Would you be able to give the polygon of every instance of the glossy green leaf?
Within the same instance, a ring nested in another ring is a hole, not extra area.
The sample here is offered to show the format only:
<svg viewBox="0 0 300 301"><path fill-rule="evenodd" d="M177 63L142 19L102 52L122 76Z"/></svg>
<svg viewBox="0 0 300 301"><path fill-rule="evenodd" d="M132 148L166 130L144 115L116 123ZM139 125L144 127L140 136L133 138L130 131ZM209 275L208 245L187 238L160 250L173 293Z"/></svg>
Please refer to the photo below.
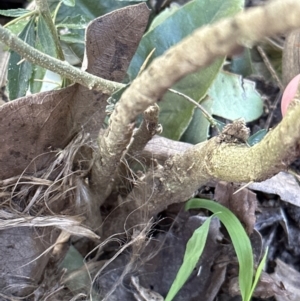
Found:
<svg viewBox="0 0 300 301"><path fill-rule="evenodd" d="M156 26L150 31L147 32L144 36L133 59L128 72L131 78L132 79L136 77L143 63L148 56L152 49L157 48L151 59L152 60L156 57L161 55L168 49L179 42L194 31L195 29L207 24L213 23L222 18L234 15L243 8L244 1L240 0L229 0L225 1L217 0L195 0L186 4L169 16L161 23Z"/></svg>
<svg viewBox="0 0 300 301"><path fill-rule="evenodd" d="M237 55L233 57L231 62L230 69L231 72L241 75L244 77L250 76L251 75L255 73L255 70L253 66L250 49L247 48L246 47L241 55Z"/></svg>
<svg viewBox="0 0 300 301"><path fill-rule="evenodd" d="M161 102L159 102L160 110L159 121L163 127L163 136L175 140L179 140L189 125L193 117L195 106L182 97L169 92L167 92ZM205 96L210 86L213 82L223 64L223 59L219 59L207 68L193 74L186 76L171 88L188 96L197 101Z"/></svg>
<svg viewBox="0 0 300 301"><path fill-rule="evenodd" d="M243 7L244 1L240 0L195 0L186 4L172 13L160 23L156 24L152 29L145 34L131 63L128 72L131 80L135 78L139 71L141 66L148 56L152 49L157 48L150 61L164 53L168 49L179 42L197 28L207 24L212 23L222 18L231 16L240 11ZM162 101L159 103L161 110L159 122L162 124L164 129L163 134L166 137L177 140L179 139L187 128L192 118L194 110L194 106L181 97L167 92ZM213 63L210 67L204 69L183 79L174 86L172 88L198 101L204 97L215 78L223 63L223 59L219 59Z"/></svg>
<svg viewBox="0 0 300 301"><path fill-rule="evenodd" d="M181 266L171 287L165 300L166 301L171 301L182 287L187 280L196 266L203 251L206 243L207 237L209 230L210 223L213 216L211 216L196 230L194 232L192 236L187 243L182 265Z"/></svg>
<svg viewBox="0 0 300 301"><path fill-rule="evenodd" d="M39 14L37 25L37 38L39 41L43 52L55 58L57 57L55 43L52 37L51 31L50 30L43 16Z"/></svg>
<svg viewBox="0 0 300 301"><path fill-rule="evenodd" d="M129 5L131 3L125 2L121 2L113 0L103 0L99 1L93 0L76 0L74 6L72 7L64 5L61 6L57 14L55 21L56 24L60 24L69 16L76 16L81 15L85 20L90 21L98 17L115 10ZM85 38L84 29L71 29L69 26L70 32L74 37L65 37L62 39L70 44L68 45L75 54L82 60L84 53L84 40ZM60 1L61 0L48 0L49 6L51 11L54 11Z"/></svg>
<svg viewBox="0 0 300 301"><path fill-rule="evenodd" d="M175 4L175 1L170 7L166 8L153 19L150 26L148 30L149 31L153 30L154 28L163 22L174 13L181 7L179 4Z"/></svg>
<svg viewBox="0 0 300 301"><path fill-rule="evenodd" d="M61 0L63 1L63 5L64 4L67 6L74 7L75 5L75 0Z"/></svg>
<svg viewBox="0 0 300 301"><path fill-rule="evenodd" d="M255 83L247 80L243 80L241 76L226 72L221 71L211 86L208 92L208 96L200 103L205 107L206 107L211 115L218 116L232 120L240 118L244 118L247 123L260 117L263 111L263 102L260 95L255 88ZM182 141L195 144L206 140L210 125L204 116L199 112L193 115L192 121L182 137ZM249 144L256 143L263 137L263 132L260 132L248 141Z"/></svg>
<svg viewBox="0 0 300 301"><path fill-rule="evenodd" d="M254 82L247 80L243 80L241 76L226 72L220 72L213 84L209 89L208 94L213 102L212 109L213 115L219 116L230 120L234 120L240 118L244 118L247 123L260 117L263 111L263 102L258 92L256 91Z"/></svg>
<svg viewBox="0 0 300 301"><path fill-rule="evenodd" d="M68 43L79 43L85 45L84 39L83 41L80 34L72 33L71 33L69 34L60 35L60 40L61 40Z"/></svg>
<svg viewBox="0 0 300 301"><path fill-rule="evenodd" d="M267 134L267 130L263 129L260 130L255 133L256 134L251 135L247 141L247 143L251 146L252 146L260 142L265 136Z"/></svg>
<svg viewBox="0 0 300 301"><path fill-rule="evenodd" d="M199 108L196 108L191 122L190 123L187 129L184 133L181 139L181 141L187 142L189 143L196 144L207 140L208 138L210 124ZM206 110L210 115L212 112L211 110L212 102L205 98L201 103L201 104Z"/></svg>
<svg viewBox="0 0 300 301"><path fill-rule="evenodd" d="M186 203L185 210L191 209L200 208L206 209L214 213L221 221L224 225L227 230L230 237L236 253L238 258L239 266L239 285L243 301L248 301L251 295L251 291L253 280L254 275L253 270L254 265L253 254L251 245L250 240L239 220L237 218L230 210L223 206L213 201L202 199L191 199Z"/></svg>
<svg viewBox="0 0 300 301"><path fill-rule="evenodd" d="M37 23L37 37L35 47L39 50L53 57L57 57L56 46L55 48L55 43L53 40L51 32L43 16L41 15L40 14ZM43 68L39 66L34 66L33 71L32 78L30 84L30 89L31 93L37 93L41 91L43 84L42 80L44 80L44 77L46 73L46 69Z"/></svg>
<svg viewBox="0 0 300 301"><path fill-rule="evenodd" d="M32 76L30 82L30 91L32 94L40 92L43 83L40 81L38 80L43 80L44 76L46 72L46 69L41 67L37 65L34 65L33 70ZM36 49L41 51L43 52L44 50L40 43L38 39L37 40L35 46Z"/></svg>
<svg viewBox="0 0 300 301"><path fill-rule="evenodd" d="M90 20L94 19L105 14L122 7L128 6L128 3L124 2L124 3L112 0L103 0L99 1L91 0L75 0L75 7L71 7L64 5L62 5L59 10L56 19L56 23L60 23L68 16L77 15L81 15ZM60 0L48 0L49 6L52 11L55 9Z"/></svg>
<svg viewBox="0 0 300 301"><path fill-rule="evenodd" d="M14 9L0 10L0 15L6 16L9 17L18 17L22 16L31 12L31 11L26 9L18 8L19 9Z"/></svg>
<svg viewBox="0 0 300 301"><path fill-rule="evenodd" d="M85 29L90 21L90 20L81 15L78 15L70 17L71 16L69 16L64 19L61 23L56 24L56 27L59 28L78 29Z"/></svg>
<svg viewBox="0 0 300 301"><path fill-rule="evenodd" d="M10 56L8 68L8 91L10 100L13 100L17 98L21 97L25 95L28 89L29 83L32 73L33 68L31 63L24 61L21 63L22 58L18 53L12 52ZM24 28L18 37L31 46L34 46L35 40L34 19L31 19Z"/></svg>

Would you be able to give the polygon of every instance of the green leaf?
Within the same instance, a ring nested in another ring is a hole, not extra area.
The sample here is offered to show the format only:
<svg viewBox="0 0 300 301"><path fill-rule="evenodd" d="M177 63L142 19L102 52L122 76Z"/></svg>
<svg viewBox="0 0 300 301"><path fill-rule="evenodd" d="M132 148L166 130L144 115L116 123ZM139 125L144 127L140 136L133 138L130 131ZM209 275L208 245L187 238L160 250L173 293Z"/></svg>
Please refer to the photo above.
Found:
<svg viewBox="0 0 300 301"><path fill-rule="evenodd" d="M55 45L55 43L53 40L51 32L43 16L39 14L37 25L37 37L39 41L42 48L43 52L55 58L57 58L57 53Z"/></svg>
<svg viewBox="0 0 300 301"><path fill-rule="evenodd" d="M191 122L181 138L181 141L187 142L189 143L196 144L207 140L208 138L210 124L203 114L199 108L196 108ZM206 110L210 115L212 112L211 110L212 102L205 98L201 103L201 104Z"/></svg>
<svg viewBox="0 0 300 301"><path fill-rule="evenodd" d="M256 287L260 277L263 269L266 263L268 252L268 248L267 248L263 257L256 271L255 276L249 297L246 301L250 301Z"/></svg>
<svg viewBox="0 0 300 301"><path fill-rule="evenodd" d="M195 106L182 97L169 92L167 92L161 102L159 102L160 109L159 122L163 127L163 136L175 140L179 140L189 125L193 117ZM223 59L219 59L207 68L193 74L186 76L171 88L188 96L197 101L205 96L209 88L223 64Z"/></svg>
<svg viewBox="0 0 300 301"><path fill-rule="evenodd" d="M25 18L26 19L22 19L15 23L8 25L7 28L8 29L14 34L17 35L19 35L25 27L30 21L32 19L29 19L29 20Z"/></svg>
<svg viewBox="0 0 300 301"><path fill-rule="evenodd" d="M240 11L243 7L244 1L240 0L229 0L225 1L215 0L195 0L186 4L172 13L161 22L152 26L152 30L148 31L144 36L130 65L128 72L131 80L136 77L144 61L145 61L152 49L157 48L150 61L164 53L168 49L179 42L197 28L206 24L212 23L222 18L231 16ZM187 128L192 118L194 110L194 106L181 97L167 92L162 101L159 103L161 110L159 122L162 123L164 129L163 134L164 136L175 140L179 139ZM213 63L210 67L204 69L183 79L174 86L172 88L198 101L204 97L220 69L223 63L223 59L219 59Z"/></svg>
<svg viewBox="0 0 300 301"><path fill-rule="evenodd" d="M253 268L254 264L252 248L251 245L250 240L240 222L234 214L230 210L223 206L215 202L209 200L199 199L191 199L185 204L185 209L203 208L208 210L214 213L219 218L226 228L231 239L238 259L239 265L239 284L242 297L243 301L248 301L249 296L251 296L251 291L253 280Z"/></svg>
<svg viewBox="0 0 300 301"><path fill-rule="evenodd" d="M84 264L84 259L75 247L71 245L68 250L64 258L59 265L59 269L65 269L65 284L72 293L77 293L85 289L91 285L91 281L87 269L83 268ZM68 276L72 275L72 277Z"/></svg>
<svg viewBox="0 0 300 301"><path fill-rule="evenodd" d="M250 50L247 48L245 48L242 54L243 55L237 55L233 57L231 62L230 69L231 72L241 75L244 77L250 76L251 75L255 73L255 69L254 71L251 55L251 54Z"/></svg>
<svg viewBox="0 0 300 301"><path fill-rule="evenodd" d="M153 29L164 21L174 13L182 6L175 4L175 1L170 7L166 8L155 17L152 22L150 26L148 31L154 30Z"/></svg>
<svg viewBox="0 0 300 301"><path fill-rule="evenodd" d="M75 33L72 33L68 34L60 35L60 40L64 41L68 43L79 43L84 45L85 43L83 39L82 41L81 35Z"/></svg>
<svg viewBox="0 0 300 301"><path fill-rule="evenodd" d="M213 102L212 109L212 114L231 120L234 120L240 118L244 118L247 123L260 117L263 111L263 103L261 97L255 88L255 83L248 80L243 80L241 76L226 72L220 72L213 84L209 89L208 94Z"/></svg>
<svg viewBox="0 0 300 301"><path fill-rule="evenodd" d="M74 7L75 5L75 0L61 0L63 1L63 5L64 4L67 6Z"/></svg>
<svg viewBox="0 0 300 301"><path fill-rule="evenodd" d="M263 129L261 129L251 136L249 138L247 141L247 143L251 146L252 146L258 143L264 138L267 133L267 130Z"/></svg>
<svg viewBox="0 0 300 301"><path fill-rule="evenodd" d="M196 266L202 253L204 249L207 238L208 233L211 220L213 216L211 216L196 230L194 232L192 236L187 243L184 257L183 262L169 291L165 300L166 301L171 301L182 287L189 277Z"/></svg>
<svg viewBox="0 0 300 301"><path fill-rule="evenodd" d="M43 16L41 14L38 19L37 26L37 37L35 47L39 50L53 57L57 57L57 53L54 40L53 41L51 32ZM43 91L50 90L50 87L54 87L51 89L55 89L61 86L50 83L54 79L48 77L48 75L53 73L39 66L34 66L32 78L30 84L30 89L31 93L37 93Z"/></svg>
<svg viewBox="0 0 300 301"><path fill-rule="evenodd" d="M96 18L119 8L123 7L128 6L128 2L121 2L109 0L103 0L99 1L93 0L76 0L75 5L72 7L64 5L61 6L56 16L55 23L60 24L69 16L74 16L81 15L85 20L90 21ZM70 34L74 34L78 38L72 37L68 37L62 38L68 42L71 49L82 61L84 53L84 42L85 34L83 29L71 29L69 26ZM54 11L60 1L61 0L48 0L49 6L51 11Z"/></svg>
<svg viewBox="0 0 300 301"><path fill-rule="evenodd" d="M28 89L29 83L32 73L33 68L31 63L24 61L20 64L18 63L23 59L20 55L14 52L12 52L10 56L8 68L8 87L9 97L11 101L17 98L21 97L25 95ZM31 19L27 24L18 37L31 46L34 46L35 42L34 19Z"/></svg>
<svg viewBox="0 0 300 301"><path fill-rule="evenodd" d="M63 5L60 8L56 17L56 23L60 23L68 16L72 15L76 16L77 15L81 15L90 20L94 19L105 14L122 7L128 6L127 2L122 3L117 1L107 0L96 1L94 0L76 0L74 7L70 8L69 6ZM52 12L56 7L60 0L48 0L49 6Z"/></svg>
<svg viewBox="0 0 300 301"><path fill-rule="evenodd" d="M17 9L12 9L4 10L0 10L0 15L6 16L9 17L19 17L31 12L32 11L25 9L19 8Z"/></svg>
<svg viewBox="0 0 300 301"><path fill-rule="evenodd" d="M43 80L44 76L46 72L46 69L41 67L37 65L34 65L33 70L32 76L30 82L30 90L32 94L40 92L43 82L35 80ZM39 40L37 38L36 42L35 47L37 50L44 51L43 47L41 45Z"/></svg>
<svg viewBox="0 0 300 301"><path fill-rule="evenodd" d="M71 29L85 29L90 21L90 20L81 15L78 15L70 17L69 16L65 18L62 22L57 24L56 27L59 28L61 27Z"/></svg>

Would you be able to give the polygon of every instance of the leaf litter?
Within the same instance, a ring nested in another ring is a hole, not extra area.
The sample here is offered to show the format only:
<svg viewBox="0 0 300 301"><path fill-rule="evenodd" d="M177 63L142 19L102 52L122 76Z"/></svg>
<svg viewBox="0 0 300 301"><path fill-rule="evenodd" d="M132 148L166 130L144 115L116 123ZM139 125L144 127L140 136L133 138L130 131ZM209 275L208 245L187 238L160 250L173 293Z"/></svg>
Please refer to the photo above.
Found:
<svg viewBox="0 0 300 301"><path fill-rule="evenodd" d="M48 255L39 262L39 255L48 249L43 244L49 236L53 236L47 243L48 247L55 246L60 236L54 228L58 228L97 241L98 237L91 229L97 229L98 225L96 210L90 207L93 195L88 186L88 175L92 159L93 147L89 135L80 133L78 128L73 132L68 130L74 128L74 123L64 131L69 135L61 139L60 151L49 150L50 156L40 164L35 164L36 156L40 154L39 150L30 158L34 164L29 169L23 164L5 170L12 175L6 178L5 173L1 175L0 191L1 209L0 213L3 229L3 243L7 234L17 238L24 237L32 238L32 242L40 246L33 258L37 258L38 268L49 276L49 270L58 274ZM142 294L145 288L149 293L166 295L183 256L185 243L197 227L206 220L204 215L190 216L182 212L178 206L171 206L162 216L161 220L154 230L148 225L129 242L111 238L104 244L108 246L106 253L113 252L117 244L122 245L121 251L108 259L102 250L103 245L93 244L97 253L90 262L88 257L94 252L84 254L85 262L75 273L87 267L88 274L94 280L88 284L92 295L99 296L99 294L108 300L132 300L133 296L140 295L147 301ZM222 300L233 300L228 294L233 285L226 289L225 281L229 274L232 278L236 272L236 261L233 250L226 237L221 231L219 223L213 222L203 256L186 287L182 291L178 300L190 300L200 295L206 297L202 300L213 300L219 294L219 289L224 286L221 293ZM276 300L298 300L299 294L297 287L297 282L293 283L292 278L299 279L299 273L276 258L276 268L271 276L265 275L260 282L260 290L266 294L257 292L256 297L264 299L275 295ZM35 284L35 298L64 298L61 284L67 283L66 278L57 284L57 278L44 278L41 284L50 286L48 290L38 286L38 279L33 283L23 283L22 274L18 269L19 278L16 282L15 275L11 275L3 281L5 288L1 294L4 298L16 284L25 288L14 293L28 292L28 286ZM229 208L234 208L247 226L249 232L253 232L256 206L256 195L247 189L235 198L232 192L226 192L224 197ZM280 223L275 221L276 225L264 227L275 240ZM263 203L263 208L268 208L278 201L278 196L273 196ZM67 297L86 299L89 293L84 286L85 293L71 294ZM51 95L50 101L64 96L52 93L39 95L47 99L47 95ZM91 120L88 111L84 111L78 120ZM223 194L226 189L216 186L215 198L219 198L218 193ZM238 199L246 199L248 203L240 208ZM286 209L285 204L281 204L283 210L277 210L283 221L282 211ZM19 253L25 253L26 241L23 246L19 247ZM95 125L95 117L90 128L99 129L99 123ZM39 228L34 231L29 231L34 223ZM40 100L33 97L28 97L33 103ZM64 257L67 250L61 250L60 256ZM43 145L43 150L50 144L47 140ZM285 199L275 188L271 193L278 194ZM6 273L11 267L3 265ZM81 100L90 94L82 93ZM43 231L42 227L49 227L50 231ZM9 152L10 156L17 157L16 153ZM71 87L69 91L73 91L80 88ZM7 157L2 160L1 167L7 159ZM291 249L296 255L298 249ZM39 243L35 236L42 238ZM57 216L57 211L61 212L62 216ZM247 211L251 207L250 213L247 217ZM25 227L24 231L20 228L21 224ZM8 262L12 255L8 254ZM66 284L71 291L70 284ZM261 191L266 192L262 186ZM26 263L23 258L22 265ZM12 148L17 149L15 144ZM12 270L17 271L15 266Z"/></svg>

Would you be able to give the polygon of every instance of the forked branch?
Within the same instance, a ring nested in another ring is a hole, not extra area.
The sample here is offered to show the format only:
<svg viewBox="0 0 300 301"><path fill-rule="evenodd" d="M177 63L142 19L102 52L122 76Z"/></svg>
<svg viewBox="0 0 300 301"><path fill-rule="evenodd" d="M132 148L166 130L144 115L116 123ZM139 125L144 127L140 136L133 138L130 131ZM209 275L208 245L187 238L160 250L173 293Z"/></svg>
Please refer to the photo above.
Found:
<svg viewBox="0 0 300 301"><path fill-rule="evenodd" d="M117 223L113 225L114 229L104 229L107 235L118 232L124 228L125 220L128 216L126 228L146 222L152 215L157 213L173 203L182 202L191 197L196 189L212 180L221 180L237 182L260 181L265 179L286 168L286 165L298 155L300 132L299 114L300 110L299 101L297 97L295 108L288 113L280 125L256 146L249 148L246 144L231 140L222 139L218 137L193 147L181 155L176 155L165 162L164 169L155 170L148 173L141 183L135 187L126 200L125 205L114 213L118 218ZM286 32L300 27L300 1L282 1L278 0L263 7L254 8L230 18L197 30L190 36L158 58L140 75L124 93L112 116L110 125L105 134L99 138L99 144L101 157L110 154L110 159L118 163L131 136L131 129L127 126L134 121L137 115L141 113L150 105L156 102L170 87L184 76L208 65L218 57L233 53L243 46L251 46L266 37ZM109 188L109 179L103 178ZM108 173L106 167L102 166L103 172ZM142 215L140 210L148 213ZM106 190L106 196L111 192ZM120 218L123 214L124 219Z"/></svg>
<svg viewBox="0 0 300 301"><path fill-rule="evenodd" d="M112 175L131 138L133 127L128 125L133 123L138 115L142 113L149 106L157 102L170 87L183 77L198 70L212 63L216 58L233 53L244 46L251 46L266 37L286 32L300 27L300 2L292 0L284 1L275 1L264 7L258 7L239 14L232 18L226 19L199 29L180 43L171 48L162 56L154 60L151 64L132 84L123 94L111 117L109 126L104 135L99 136L100 159L97 164L101 180L100 186L104 189L103 200L110 194L113 178L106 175ZM229 165L236 167L236 160L232 160ZM243 178L236 177L236 182L243 181ZM183 169L178 176L182 178ZM192 191L188 190L187 195L191 195ZM236 157L240 153L238 147ZM222 155L218 155L221 160Z"/></svg>

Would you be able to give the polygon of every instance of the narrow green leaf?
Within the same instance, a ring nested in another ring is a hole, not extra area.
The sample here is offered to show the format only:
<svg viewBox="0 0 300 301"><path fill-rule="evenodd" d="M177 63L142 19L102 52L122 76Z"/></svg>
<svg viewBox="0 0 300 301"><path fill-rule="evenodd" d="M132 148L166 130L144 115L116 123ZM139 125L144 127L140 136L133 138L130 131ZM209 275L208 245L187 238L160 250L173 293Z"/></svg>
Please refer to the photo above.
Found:
<svg viewBox="0 0 300 301"><path fill-rule="evenodd" d="M203 251L206 243L207 237L209 230L210 222L213 216L211 216L196 230L194 232L192 236L189 240L186 246L185 254L183 260L183 262L169 291L165 301L171 301L182 287L189 277L196 266Z"/></svg>
<svg viewBox="0 0 300 301"><path fill-rule="evenodd" d="M12 9L4 10L0 10L0 15L6 16L9 17L19 17L31 12L32 11L25 9L19 8L17 9Z"/></svg>
<svg viewBox="0 0 300 301"><path fill-rule="evenodd" d="M39 15L37 25L37 37L43 50L43 52L51 56L56 58L57 57L57 53L54 40L53 40L51 32L43 16L41 15Z"/></svg>
<svg viewBox="0 0 300 301"><path fill-rule="evenodd" d="M85 43L83 39L82 41L81 35L78 35L74 33L75 34L68 34L60 35L60 40L64 41L68 43L79 43L84 45Z"/></svg>
<svg viewBox="0 0 300 301"><path fill-rule="evenodd" d="M78 29L85 29L90 21L90 20L81 15L78 15L70 17L71 16L69 16L64 19L61 23L56 24L56 27L59 28Z"/></svg>
<svg viewBox="0 0 300 301"><path fill-rule="evenodd" d="M8 67L8 87L9 97L11 101L17 98L21 97L25 95L28 89L29 83L32 73L33 68L31 63L24 61L21 63L22 58L18 53L12 52L10 56ZM31 19L26 25L18 37L31 46L34 46L35 41L34 20L35 19Z"/></svg>
<svg viewBox="0 0 300 301"><path fill-rule="evenodd" d="M61 0L63 1L63 5L64 4L67 6L74 7L75 5L75 0Z"/></svg>
<svg viewBox="0 0 300 301"><path fill-rule="evenodd" d="M256 271L255 276L251 290L250 295L249 295L247 300L245 301L250 301L256 287L260 277L263 269L266 263L268 252L268 248L267 248L263 257Z"/></svg>
<svg viewBox="0 0 300 301"><path fill-rule="evenodd" d="M230 210L223 206L215 202L209 200L199 199L192 199L187 202L185 208L186 210L196 208L203 208L213 212L217 215L226 228L232 241L238 259L239 265L239 284L242 297L243 301L247 301L248 296L251 294L251 290L253 281L253 254L251 245L250 240L240 222L234 214Z"/></svg>

